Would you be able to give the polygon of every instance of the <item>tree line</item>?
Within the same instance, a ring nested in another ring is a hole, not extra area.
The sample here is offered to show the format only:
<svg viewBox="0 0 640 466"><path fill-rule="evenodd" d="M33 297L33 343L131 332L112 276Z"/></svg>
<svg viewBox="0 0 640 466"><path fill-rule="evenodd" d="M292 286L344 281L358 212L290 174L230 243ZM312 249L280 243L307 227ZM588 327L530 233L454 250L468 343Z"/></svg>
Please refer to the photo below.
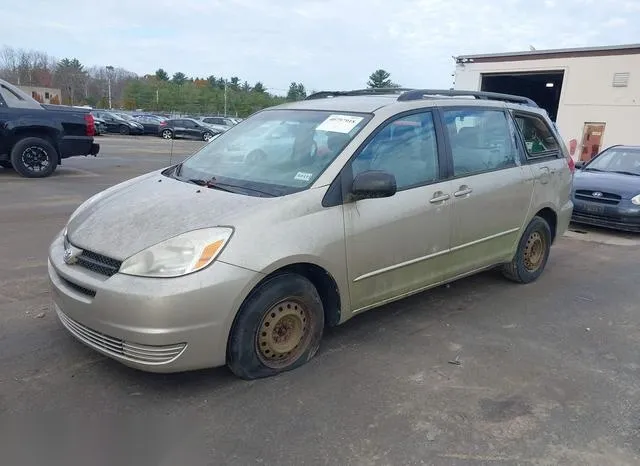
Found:
<svg viewBox="0 0 640 466"><path fill-rule="evenodd" d="M141 109L147 111L188 113L193 114L226 114L244 117L260 109L285 102L304 99L307 95L306 87L301 82L292 82L285 97L270 93L262 81L251 83L236 76L227 79L221 76L189 77L183 72L170 73L161 67L153 73L142 76L122 68L110 66L85 66L76 58L57 59L44 52L19 49L6 46L0 49L0 77L19 86L51 87L60 89L62 98L60 103L66 105L88 105L95 108L109 108L109 96L111 100L111 107L129 110ZM369 76L368 87L398 87L390 80L390 74L384 70L377 70Z"/></svg>

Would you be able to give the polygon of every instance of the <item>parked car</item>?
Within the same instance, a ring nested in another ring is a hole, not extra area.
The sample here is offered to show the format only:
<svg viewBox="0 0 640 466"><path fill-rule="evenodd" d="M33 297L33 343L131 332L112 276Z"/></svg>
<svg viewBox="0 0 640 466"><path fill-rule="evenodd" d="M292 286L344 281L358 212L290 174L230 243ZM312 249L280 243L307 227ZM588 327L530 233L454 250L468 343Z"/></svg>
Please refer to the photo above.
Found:
<svg viewBox="0 0 640 466"><path fill-rule="evenodd" d="M199 120L205 123L213 125L221 126L229 128L237 124L232 118L222 117L204 117Z"/></svg>
<svg viewBox="0 0 640 466"><path fill-rule="evenodd" d="M95 135L98 136L98 135L102 135L108 132L106 122L100 118L94 117L95 131Z"/></svg>
<svg viewBox="0 0 640 466"><path fill-rule="evenodd" d="M325 93L256 113L234 129L219 136L183 162L125 182L92 197L74 212L64 230L55 238L49 252L49 272L57 316L70 333L90 347L129 366L150 371L175 372L227 364L236 375L248 379L273 375L302 365L315 356L325 327L337 325L367 310L489 268L500 267L507 278L520 283L534 282L545 269L553 241L566 231L572 212L569 154L545 113L527 98L491 93L427 90L415 90L379 96L367 91ZM232 145L254 151L266 125L289 125L295 137L289 139L289 157L248 159L244 164L229 163L220 155ZM320 151L320 139L326 139L327 149Z"/></svg>
<svg viewBox="0 0 640 466"><path fill-rule="evenodd" d="M14 169L22 176L32 178L46 177L52 174L64 158L82 155L98 155L99 145L94 143L95 125L92 115L85 109L56 105L41 104L18 88L5 81L0 79L0 167L7 169Z"/></svg>
<svg viewBox="0 0 640 466"><path fill-rule="evenodd" d="M148 115L140 115L133 118L142 125L144 130L144 134L158 135L162 121L165 121L165 119L154 116Z"/></svg>
<svg viewBox="0 0 640 466"><path fill-rule="evenodd" d="M197 120L188 118L180 118L178 119L172 119L161 122L160 125L158 135L165 139L180 138L187 138L208 141L218 134L224 132L220 130L207 125Z"/></svg>
<svg viewBox="0 0 640 466"><path fill-rule="evenodd" d="M132 134L137 135L143 134L144 129L141 124L122 117L116 113L99 110L91 113L96 117L102 119L105 123L107 127L107 131L111 133L118 133L124 135Z"/></svg>
<svg viewBox="0 0 640 466"><path fill-rule="evenodd" d="M575 165L580 169L575 173L572 197L574 204L572 220L577 223L606 227L631 232L640 232L640 146L626 146L618 145L606 149L588 162L579 162Z"/></svg>

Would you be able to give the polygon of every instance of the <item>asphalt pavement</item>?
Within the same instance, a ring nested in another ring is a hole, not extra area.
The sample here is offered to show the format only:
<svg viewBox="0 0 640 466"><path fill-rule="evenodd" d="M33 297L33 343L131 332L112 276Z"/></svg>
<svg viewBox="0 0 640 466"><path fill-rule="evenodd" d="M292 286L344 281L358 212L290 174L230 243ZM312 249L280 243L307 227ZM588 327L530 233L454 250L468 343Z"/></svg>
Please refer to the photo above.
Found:
<svg viewBox="0 0 640 466"><path fill-rule="evenodd" d="M497 272L487 272L366 313L327 333L318 356L301 369L269 379L248 382L237 379L225 368L170 375L149 374L130 369L101 356L74 340L61 326L50 306L46 267L47 247L73 210L88 197L116 183L178 161L201 146L202 142L166 141L151 137L102 137L99 157L68 159L50 179L27 180L0 168L0 465L53 464L218 465L640 465L640 286L640 238L577 228L555 244L547 269L538 282L524 286L505 281Z"/></svg>

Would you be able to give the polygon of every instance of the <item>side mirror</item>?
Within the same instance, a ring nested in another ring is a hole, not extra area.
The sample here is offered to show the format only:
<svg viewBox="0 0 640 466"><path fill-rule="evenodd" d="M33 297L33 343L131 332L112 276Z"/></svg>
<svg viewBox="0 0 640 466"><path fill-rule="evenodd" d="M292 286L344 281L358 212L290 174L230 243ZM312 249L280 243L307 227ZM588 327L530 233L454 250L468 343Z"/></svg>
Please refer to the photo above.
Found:
<svg viewBox="0 0 640 466"><path fill-rule="evenodd" d="M353 201L364 199L392 197L397 191L397 185L394 175L384 171L366 171L357 175L354 179L351 191Z"/></svg>
<svg viewBox="0 0 640 466"><path fill-rule="evenodd" d="M575 167L577 170L581 170L585 165L585 161L580 160L575 162Z"/></svg>

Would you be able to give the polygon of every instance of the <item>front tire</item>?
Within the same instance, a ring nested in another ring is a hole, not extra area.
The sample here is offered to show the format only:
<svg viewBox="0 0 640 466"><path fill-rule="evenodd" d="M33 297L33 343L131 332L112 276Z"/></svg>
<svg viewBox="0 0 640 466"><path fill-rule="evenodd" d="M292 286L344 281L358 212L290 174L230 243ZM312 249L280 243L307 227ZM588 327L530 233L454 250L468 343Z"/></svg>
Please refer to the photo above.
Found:
<svg viewBox="0 0 640 466"><path fill-rule="evenodd" d="M129 135L130 133L130 129L128 126L122 125L119 128L119 133L122 135Z"/></svg>
<svg viewBox="0 0 640 466"><path fill-rule="evenodd" d="M213 136L214 135L210 132L204 132L202 137L203 141L208 142Z"/></svg>
<svg viewBox="0 0 640 466"><path fill-rule="evenodd" d="M58 155L56 150L50 142L44 139L37 137L27 137L17 142L14 146L11 152L11 163L14 169L22 176L28 178L42 178L50 176L56 169L58 161Z"/></svg>
<svg viewBox="0 0 640 466"><path fill-rule="evenodd" d="M294 369L306 363L315 355L319 347L324 327L324 312L322 303L318 292L312 283L304 277L291 273L285 273L267 280L252 292L243 305L234 323L229 340L227 355L227 363L234 374L243 379L253 379L266 377Z"/></svg>
<svg viewBox="0 0 640 466"><path fill-rule="evenodd" d="M540 217L536 216L531 221L525 230L519 242L517 250L513 259L509 264L505 264L502 271L504 276L508 279L518 283L530 283L536 280L543 272L549 257L551 242L551 231L547 221Z"/></svg>

